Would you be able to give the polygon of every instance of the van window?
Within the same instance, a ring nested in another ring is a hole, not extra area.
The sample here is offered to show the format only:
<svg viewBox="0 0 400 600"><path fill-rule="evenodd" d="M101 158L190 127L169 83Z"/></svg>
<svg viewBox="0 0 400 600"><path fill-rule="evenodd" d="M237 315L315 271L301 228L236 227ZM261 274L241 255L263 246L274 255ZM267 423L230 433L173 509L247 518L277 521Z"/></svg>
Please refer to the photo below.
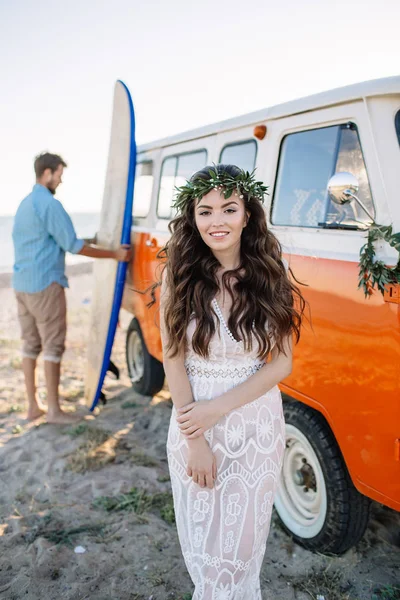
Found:
<svg viewBox="0 0 400 600"><path fill-rule="evenodd" d="M157 213L160 218L170 218L171 214L171 207L175 183L175 178L177 162L177 157L169 157L163 161L159 191Z"/></svg>
<svg viewBox="0 0 400 600"><path fill-rule="evenodd" d="M153 184L153 161L144 161L137 163L136 167L135 184L134 192L133 213L133 217L147 217L150 207Z"/></svg>
<svg viewBox="0 0 400 600"><path fill-rule="evenodd" d="M207 150L201 150L195 152L169 157L164 160L162 167L158 200L157 215L161 218L171 218L172 212L171 207L175 193L175 187L180 187L197 171L207 165Z"/></svg>
<svg viewBox="0 0 400 600"><path fill-rule="evenodd" d="M359 182L358 197L374 215L374 208L366 170L356 126L352 122L345 125L321 128L287 135L282 142L277 179L273 202L271 220L273 224L290 226L315 227L329 224L362 226L370 222L369 218L357 203L353 202L339 207L330 201L327 191L327 184L331 176L336 172L347 171L356 176Z"/></svg>
<svg viewBox="0 0 400 600"><path fill-rule="evenodd" d="M399 110L396 115L395 118L395 126L398 139L400 145L400 110Z"/></svg>
<svg viewBox="0 0 400 600"><path fill-rule="evenodd" d="M255 168L257 149L257 145L255 140L248 140L248 141L229 144L222 149L219 162L223 164L228 164L235 165L246 171L252 172Z"/></svg>

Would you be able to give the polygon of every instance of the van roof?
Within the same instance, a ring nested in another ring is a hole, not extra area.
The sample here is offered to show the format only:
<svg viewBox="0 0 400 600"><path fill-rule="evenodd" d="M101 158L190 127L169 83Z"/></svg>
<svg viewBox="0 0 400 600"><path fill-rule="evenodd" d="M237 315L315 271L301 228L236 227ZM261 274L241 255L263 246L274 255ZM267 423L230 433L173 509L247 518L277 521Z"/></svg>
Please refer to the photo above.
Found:
<svg viewBox="0 0 400 600"><path fill-rule="evenodd" d="M381 95L400 94L400 76L390 77L367 81L323 92L287 102L212 124L164 138L138 146L139 153L180 143L194 139L205 137L223 131L235 129L244 126L297 114L320 108L357 100L357 99Z"/></svg>

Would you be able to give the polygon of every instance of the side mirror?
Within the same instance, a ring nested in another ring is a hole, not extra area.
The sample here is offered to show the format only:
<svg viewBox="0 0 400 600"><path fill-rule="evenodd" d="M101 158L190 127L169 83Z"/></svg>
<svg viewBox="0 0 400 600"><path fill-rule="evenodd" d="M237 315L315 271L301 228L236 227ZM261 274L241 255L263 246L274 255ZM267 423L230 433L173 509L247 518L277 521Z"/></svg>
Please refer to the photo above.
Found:
<svg viewBox="0 0 400 600"><path fill-rule="evenodd" d="M357 178L352 174L348 172L339 172L332 176L328 182L327 188L329 197L331 201L339 205L343 205L349 202L354 199L374 223L374 218L357 195L359 188L359 183Z"/></svg>
<svg viewBox="0 0 400 600"><path fill-rule="evenodd" d="M338 205L342 205L350 202L359 189L359 183L357 178L349 172L339 172L332 176L329 181L327 187L329 196L332 201Z"/></svg>

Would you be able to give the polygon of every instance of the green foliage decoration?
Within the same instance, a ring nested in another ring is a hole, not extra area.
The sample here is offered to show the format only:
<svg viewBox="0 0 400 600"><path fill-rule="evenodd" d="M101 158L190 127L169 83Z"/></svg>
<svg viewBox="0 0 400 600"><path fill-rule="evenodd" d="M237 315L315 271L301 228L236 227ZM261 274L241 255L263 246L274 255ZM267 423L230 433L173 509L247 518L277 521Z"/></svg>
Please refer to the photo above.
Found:
<svg viewBox="0 0 400 600"><path fill-rule="evenodd" d="M359 283L358 288L362 288L366 297L369 298L374 292L375 286L383 295L387 285L394 284L400 284L400 233L393 233L393 229L392 225L386 226L379 225L373 222L368 230L367 241L362 247L360 251L359 268ZM399 258L395 267L388 267L383 261L375 259L375 243L381 240L386 242L392 247L396 249L399 254Z"/></svg>
<svg viewBox="0 0 400 600"><path fill-rule="evenodd" d="M254 174L255 170L250 173L247 171L242 170L238 175L234 177L225 172L218 173L217 166L213 165L209 170L210 179L197 178L193 181L189 180L183 186L175 188L176 194L172 207L173 206L177 213L182 213L189 202L195 199L199 200L204 196L214 189L219 190L223 193L225 199L229 199L235 191L239 197L248 199L251 197L258 198L262 203L267 192L268 188L260 181L256 181Z"/></svg>

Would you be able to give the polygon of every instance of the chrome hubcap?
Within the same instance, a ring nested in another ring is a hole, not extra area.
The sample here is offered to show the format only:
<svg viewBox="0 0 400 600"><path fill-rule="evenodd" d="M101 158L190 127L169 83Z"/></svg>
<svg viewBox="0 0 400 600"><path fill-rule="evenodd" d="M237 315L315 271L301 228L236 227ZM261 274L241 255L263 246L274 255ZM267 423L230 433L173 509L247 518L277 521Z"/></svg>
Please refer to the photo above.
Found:
<svg viewBox="0 0 400 600"><path fill-rule="evenodd" d="M132 331L129 338L128 343L128 357L130 378L132 383L134 383L142 379L144 372L144 358L143 354L142 343L139 335L137 331Z"/></svg>
<svg viewBox="0 0 400 600"><path fill-rule="evenodd" d="M304 538L311 538L318 534L324 524L327 508L327 498L325 482L321 466L313 448L304 434L294 426L286 424L286 446L279 486L275 502L278 513L287 528L295 534Z"/></svg>

